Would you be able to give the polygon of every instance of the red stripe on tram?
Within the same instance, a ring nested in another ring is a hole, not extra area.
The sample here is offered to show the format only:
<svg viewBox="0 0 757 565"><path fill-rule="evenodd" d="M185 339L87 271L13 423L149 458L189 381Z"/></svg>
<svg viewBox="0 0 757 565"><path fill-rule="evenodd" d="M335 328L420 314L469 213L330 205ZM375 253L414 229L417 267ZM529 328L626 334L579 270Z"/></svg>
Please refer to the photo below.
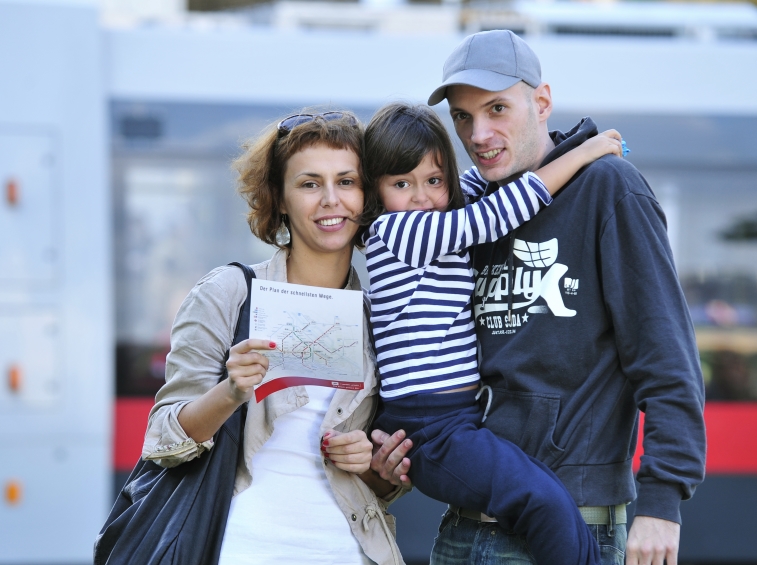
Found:
<svg viewBox="0 0 757 565"><path fill-rule="evenodd" d="M757 402L707 402L705 410L708 446L706 464L708 474L757 474ZM153 398L120 398L116 400L115 413L113 466L118 471L130 471L140 456L148 414L154 403ZM642 450L641 445L644 414L641 414L639 441L634 461L634 471L638 470Z"/></svg>
<svg viewBox="0 0 757 565"><path fill-rule="evenodd" d="M113 464L115 471L131 471L140 457L149 413L155 401L151 396L146 398L138 397L136 398L117 398L115 405L114 440Z"/></svg>
<svg viewBox="0 0 757 565"><path fill-rule="evenodd" d="M706 471L711 474L757 474L757 402L706 402L704 413L707 439ZM641 414L637 451L634 460L634 471L639 470L640 456L644 453L642 447L644 414Z"/></svg>

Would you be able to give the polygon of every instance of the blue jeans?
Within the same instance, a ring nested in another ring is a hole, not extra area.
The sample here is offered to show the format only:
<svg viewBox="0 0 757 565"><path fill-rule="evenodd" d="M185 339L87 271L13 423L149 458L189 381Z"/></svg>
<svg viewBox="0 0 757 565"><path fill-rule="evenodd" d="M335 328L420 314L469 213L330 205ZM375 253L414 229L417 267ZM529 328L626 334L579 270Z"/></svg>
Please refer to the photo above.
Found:
<svg viewBox="0 0 757 565"><path fill-rule="evenodd" d="M536 561L529 550L525 537L504 530L496 523L480 522L461 517L448 510L443 517L430 559L430 565L535 565ZM599 545L602 565L624 565L627 531L625 523L613 526L599 525L589 526ZM558 563L538 565L563 565Z"/></svg>

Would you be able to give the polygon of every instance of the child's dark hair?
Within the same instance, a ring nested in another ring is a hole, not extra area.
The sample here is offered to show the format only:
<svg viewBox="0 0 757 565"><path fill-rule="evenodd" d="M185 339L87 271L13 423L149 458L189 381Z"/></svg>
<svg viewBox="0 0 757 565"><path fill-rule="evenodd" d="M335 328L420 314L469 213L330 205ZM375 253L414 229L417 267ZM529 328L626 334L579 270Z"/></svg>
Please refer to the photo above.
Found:
<svg viewBox="0 0 757 565"><path fill-rule="evenodd" d="M378 190L378 181L382 176L407 174L416 168L428 153L436 155L437 163L442 169L449 192L449 209L463 208L465 200L459 181L454 149L446 129L437 114L427 105L411 105L403 103L392 103L378 110L372 118L365 131L363 171L366 181L364 211L362 217L364 223L369 224L385 212Z"/></svg>

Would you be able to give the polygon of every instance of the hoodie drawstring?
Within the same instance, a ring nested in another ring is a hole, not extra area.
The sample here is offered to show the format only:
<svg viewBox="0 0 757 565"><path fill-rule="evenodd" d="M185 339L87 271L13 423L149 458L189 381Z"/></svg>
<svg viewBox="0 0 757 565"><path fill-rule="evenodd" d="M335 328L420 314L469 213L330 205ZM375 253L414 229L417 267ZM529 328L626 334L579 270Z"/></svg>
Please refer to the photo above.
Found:
<svg viewBox="0 0 757 565"><path fill-rule="evenodd" d="M486 419L491 406L493 393L491 388L488 384L481 387L476 395L475 399L477 402L485 390L487 391L487 402L481 422L482 424Z"/></svg>

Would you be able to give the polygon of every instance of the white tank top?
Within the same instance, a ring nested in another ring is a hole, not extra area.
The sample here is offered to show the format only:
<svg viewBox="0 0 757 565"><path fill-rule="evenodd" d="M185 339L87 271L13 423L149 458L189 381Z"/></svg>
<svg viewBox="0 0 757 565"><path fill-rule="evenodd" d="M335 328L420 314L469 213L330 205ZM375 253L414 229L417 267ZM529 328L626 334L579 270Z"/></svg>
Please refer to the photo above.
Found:
<svg viewBox="0 0 757 565"><path fill-rule="evenodd" d="M374 563L365 556L344 515L338 506L325 474L321 458L319 429L336 389L308 386L309 403L276 419L272 435L253 457L253 480L251 486L232 499L220 557L219 565L287 565L317 564L368 565Z"/></svg>

